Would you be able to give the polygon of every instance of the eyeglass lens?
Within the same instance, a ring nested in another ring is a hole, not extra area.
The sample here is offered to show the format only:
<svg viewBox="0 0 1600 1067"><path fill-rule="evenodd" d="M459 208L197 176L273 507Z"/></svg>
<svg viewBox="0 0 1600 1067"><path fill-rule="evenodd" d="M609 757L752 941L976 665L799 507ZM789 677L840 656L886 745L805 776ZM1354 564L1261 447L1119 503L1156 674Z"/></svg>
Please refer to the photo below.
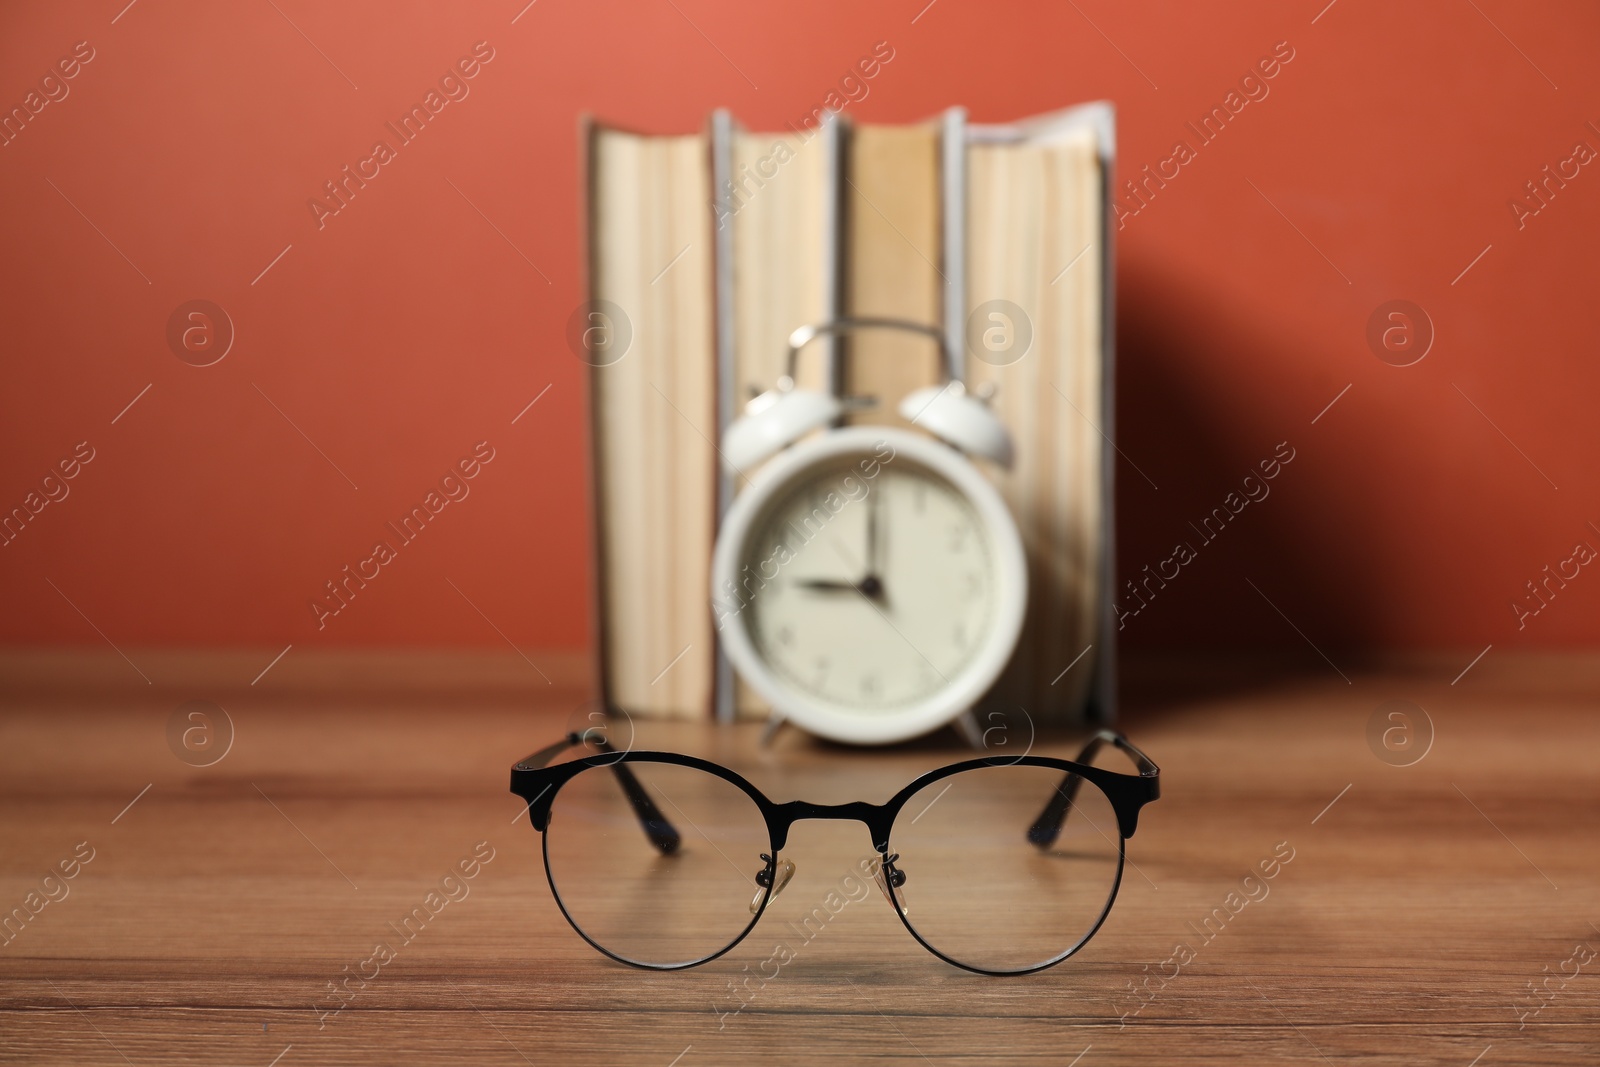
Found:
<svg viewBox="0 0 1600 1067"><path fill-rule="evenodd" d="M1080 778L1056 834L1035 842L1028 832L1067 777L1063 770L1037 766L1004 765L966 770L931 783L909 798L892 825L888 846L901 882L894 892L906 923L930 948L959 963L985 971L1009 972L1030 970L1057 960L1075 948L1099 925L1119 881L1122 861L1121 839L1113 807L1102 789Z"/></svg>
<svg viewBox="0 0 1600 1067"><path fill-rule="evenodd" d="M757 880L768 865L764 855L772 852L767 825L757 803L732 783L693 767L636 760L625 765L677 833L676 840L649 835L610 766L585 768L561 787L554 799L544 841L547 870L558 901L573 924L596 946L627 961L654 967L686 966L717 954L742 937L757 916L750 906L766 892Z"/></svg>

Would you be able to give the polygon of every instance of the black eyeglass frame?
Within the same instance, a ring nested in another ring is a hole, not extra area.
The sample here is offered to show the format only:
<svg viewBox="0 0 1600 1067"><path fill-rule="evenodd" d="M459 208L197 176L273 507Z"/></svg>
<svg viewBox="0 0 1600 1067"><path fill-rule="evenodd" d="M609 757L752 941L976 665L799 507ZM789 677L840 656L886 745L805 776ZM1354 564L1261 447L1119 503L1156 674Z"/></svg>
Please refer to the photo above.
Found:
<svg viewBox="0 0 1600 1067"><path fill-rule="evenodd" d="M890 904L909 933L929 952L953 966L984 975L1004 976L1030 974L1054 966L1079 951L1105 923L1120 888L1127 840L1136 832L1140 808L1160 797L1159 766L1117 731L1103 729L1085 744L1076 761L1037 755L978 757L924 772L881 805L857 800L837 805L803 801L774 802L737 772L702 758L674 752L617 750L607 743L599 728L568 734L567 738L519 760L511 769L511 792L526 801L532 826L541 833L545 872L555 901L572 928L597 951L618 962L650 970L679 970L712 961L735 948L755 928L772 896L778 858L794 823L805 820L857 821L866 824L883 868L883 884L892 896L905 878L894 869L889 839L893 824L908 800L929 785L962 772L988 767L1035 766L1061 770L1065 776L1025 834L1042 851L1055 842L1083 779L1091 782L1107 796L1117 818L1119 836L1117 873L1103 909L1089 930L1071 947L1046 962L1020 970L992 970L954 959L925 940L905 917L903 902L893 895ZM676 765L700 770L735 785L755 803L767 826L772 852L761 854L767 865L755 880L763 892L749 924L722 949L701 958L682 963L654 964L622 957L591 938L567 910L550 869L547 830L555 797L564 784L590 768L611 767L651 843L664 855L675 851L682 839L626 765L633 762ZM1087 763L1105 744L1128 754L1138 768L1138 774L1117 773ZM585 742L596 746L600 752L551 766L548 761Z"/></svg>

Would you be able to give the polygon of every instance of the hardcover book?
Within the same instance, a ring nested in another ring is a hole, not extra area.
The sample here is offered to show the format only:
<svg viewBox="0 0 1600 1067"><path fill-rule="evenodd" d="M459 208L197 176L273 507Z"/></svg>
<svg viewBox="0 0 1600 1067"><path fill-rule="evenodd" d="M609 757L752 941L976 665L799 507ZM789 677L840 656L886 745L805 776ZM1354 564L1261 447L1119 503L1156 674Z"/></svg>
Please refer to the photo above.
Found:
<svg viewBox="0 0 1600 1067"><path fill-rule="evenodd" d="M1009 125L968 124L960 108L918 125L854 125L831 113L803 131L751 133L718 111L701 134L655 137L587 123L590 307L620 309L631 333L621 357L594 360L590 378L600 688L608 705L639 715L730 718L767 712L734 677L717 649L709 598L709 561L718 521L749 473L724 471L715 443L745 403L782 375L789 334L801 326L847 316L885 316L939 325L969 387L988 397L1016 439L1016 462L1010 470L984 466L1013 511L1027 548L1030 576L1028 619L1009 669L986 700L1049 721L1113 717L1115 649L1112 611L1112 384L1108 188L1114 150L1111 106L1093 103ZM872 332L811 346L800 359L799 382L850 398L846 422L898 425L897 403L908 391L938 380L937 351L914 337Z"/></svg>

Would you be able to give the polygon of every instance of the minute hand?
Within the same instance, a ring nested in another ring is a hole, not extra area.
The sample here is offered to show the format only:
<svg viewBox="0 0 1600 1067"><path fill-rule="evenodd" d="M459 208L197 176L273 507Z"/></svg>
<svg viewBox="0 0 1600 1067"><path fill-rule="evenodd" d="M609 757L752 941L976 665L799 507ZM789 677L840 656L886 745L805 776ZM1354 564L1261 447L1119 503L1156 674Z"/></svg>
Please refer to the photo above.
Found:
<svg viewBox="0 0 1600 1067"><path fill-rule="evenodd" d="M866 578L876 581L879 575L881 551L880 544L881 533L879 496L882 490L875 489L870 492L866 521L867 531L866 564Z"/></svg>

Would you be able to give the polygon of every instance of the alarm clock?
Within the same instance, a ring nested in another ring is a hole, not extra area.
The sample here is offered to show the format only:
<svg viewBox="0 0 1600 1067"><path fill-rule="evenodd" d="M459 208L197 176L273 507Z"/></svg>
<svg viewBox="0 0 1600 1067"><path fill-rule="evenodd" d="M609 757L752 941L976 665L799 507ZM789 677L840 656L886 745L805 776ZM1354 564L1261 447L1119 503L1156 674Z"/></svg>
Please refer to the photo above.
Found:
<svg viewBox="0 0 1600 1067"><path fill-rule="evenodd" d="M732 668L780 717L824 738L851 743L885 744L929 733L969 711L992 686L1010 659L1022 627L1027 599L1025 556L1016 522L998 493L973 460L1011 465L1012 440L996 414L953 373L941 331L928 325L893 319L853 318L799 328L789 338L787 372L773 389L756 397L723 436L722 455L728 468L751 479L724 516L712 559L712 611ZM837 425L846 403L837 396L796 386L794 373L801 349L818 338L860 329L895 329L928 336L939 345L943 382L915 390L901 401L899 412L927 435L893 427Z"/></svg>

